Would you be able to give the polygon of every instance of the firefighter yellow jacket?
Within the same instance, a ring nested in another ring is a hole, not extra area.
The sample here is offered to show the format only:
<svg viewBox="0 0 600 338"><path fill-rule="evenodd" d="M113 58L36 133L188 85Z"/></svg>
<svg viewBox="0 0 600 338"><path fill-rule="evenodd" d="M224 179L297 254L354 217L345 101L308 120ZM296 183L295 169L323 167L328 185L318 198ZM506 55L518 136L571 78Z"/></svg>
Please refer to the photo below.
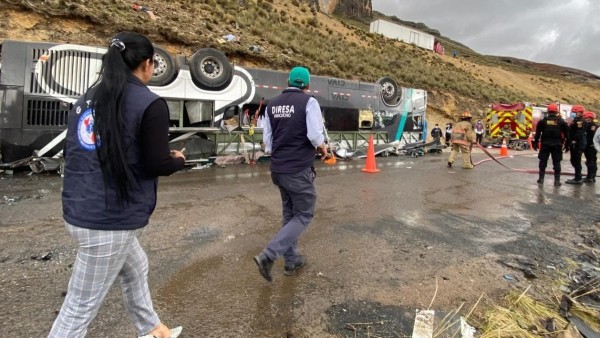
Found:
<svg viewBox="0 0 600 338"><path fill-rule="evenodd" d="M460 121L453 127L452 132L451 139L452 143L463 144L468 146L472 143L475 143L475 134L472 126L470 122L466 121Z"/></svg>

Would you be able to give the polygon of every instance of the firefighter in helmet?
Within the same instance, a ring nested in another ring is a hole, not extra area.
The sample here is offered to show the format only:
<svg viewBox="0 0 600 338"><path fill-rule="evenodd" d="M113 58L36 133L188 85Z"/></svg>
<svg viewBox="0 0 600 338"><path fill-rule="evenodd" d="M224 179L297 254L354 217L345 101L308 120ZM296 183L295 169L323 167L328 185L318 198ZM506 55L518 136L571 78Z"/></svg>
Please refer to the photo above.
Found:
<svg viewBox="0 0 600 338"><path fill-rule="evenodd" d="M585 134L586 133L587 125L583 118L583 114L586 109L580 105L574 105L571 110L571 116L572 120L569 126L569 147L564 150L571 153L570 162L574 169L575 173L575 177L564 182L566 183L571 184L583 184L582 175L582 165L581 163L582 155L586 147L587 138Z"/></svg>
<svg viewBox="0 0 600 338"><path fill-rule="evenodd" d="M447 163L448 167L451 167L458 153L462 153L463 161L463 168L468 169L472 169L473 165L471 161L471 146L475 141L475 135L471 121L472 117L470 112L465 111L459 117L460 121L455 125L453 127L451 135L451 153Z"/></svg>
<svg viewBox="0 0 600 338"><path fill-rule="evenodd" d="M532 144L532 148L537 152L539 148L538 160L539 158L539 177L537 181L538 184L543 184L548 160L551 155L552 159L554 174L554 186L561 186L560 180L562 153L563 146L566 142L565 139L568 135L568 124L561 118L557 104L552 103L547 106L548 115L538 122L536 127L535 138Z"/></svg>
<svg viewBox="0 0 600 338"><path fill-rule="evenodd" d="M595 183L595 179L597 170L597 152L594 146L594 136L598 127L598 122L595 113L588 111L583 113L583 118L587 125L586 128L586 146L584 151L585 159L586 159L585 163L587 170L587 174L585 178L583 178L583 183Z"/></svg>

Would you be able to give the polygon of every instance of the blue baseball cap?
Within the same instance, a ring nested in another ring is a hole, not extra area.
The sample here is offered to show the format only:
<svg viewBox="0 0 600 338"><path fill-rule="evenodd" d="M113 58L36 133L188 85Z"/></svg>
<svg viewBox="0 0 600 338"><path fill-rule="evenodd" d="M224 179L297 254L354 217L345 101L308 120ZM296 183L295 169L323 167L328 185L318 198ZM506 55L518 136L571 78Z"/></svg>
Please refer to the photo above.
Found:
<svg viewBox="0 0 600 338"><path fill-rule="evenodd" d="M292 87L296 87L301 89L305 88L309 85L310 81L310 74L307 68L298 66L299 67L295 67L290 71L288 81L288 85Z"/></svg>

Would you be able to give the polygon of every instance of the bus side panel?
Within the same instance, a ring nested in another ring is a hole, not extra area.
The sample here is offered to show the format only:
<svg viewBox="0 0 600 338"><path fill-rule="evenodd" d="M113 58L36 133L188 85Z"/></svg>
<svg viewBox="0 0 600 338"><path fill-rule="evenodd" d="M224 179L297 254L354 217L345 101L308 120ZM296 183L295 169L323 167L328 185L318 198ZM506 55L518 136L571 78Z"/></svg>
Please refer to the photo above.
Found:
<svg viewBox="0 0 600 338"><path fill-rule="evenodd" d="M21 128L22 124L21 116L23 111L23 86L0 86L0 129L17 128Z"/></svg>
<svg viewBox="0 0 600 338"><path fill-rule="evenodd" d="M69 108L69 104L52 98L27 95L23 93L23 87L0 87L0 96L2 103L0 110L0 145L3 163L8 163L26 158L32 155L35 149L39 150L62 132L66 127ZM53 148L52 154L60 150L62 145Z"/></svg>
<svg viewBox="0 0 600 338"><path fill-rule="evenodd" d="M24 86L26 77L25 69L28 59L23 56L27 54L27 43L25 43L7 40L2 43L2 66L0 80L0 85L15 86Z"/></svg>

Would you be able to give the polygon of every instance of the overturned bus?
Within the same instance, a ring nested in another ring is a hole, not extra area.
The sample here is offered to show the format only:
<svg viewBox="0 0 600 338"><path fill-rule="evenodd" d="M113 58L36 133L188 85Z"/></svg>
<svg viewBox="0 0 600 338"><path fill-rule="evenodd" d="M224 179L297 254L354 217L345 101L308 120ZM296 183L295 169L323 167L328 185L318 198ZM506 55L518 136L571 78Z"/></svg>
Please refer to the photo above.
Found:
<svg viewBox="0 0 600 338"><path fill-rule="evenodd" d="M170 111L170 136L173 142L184 143L187 160L196 160L233 152L240 152L240 147L258 147L261 140L261 128L252 128L254 135L248 137L251 126L248 116L255 117L262 115L270 99L280 94L287 84L287 72L232 65L223 53L211 48L198 49L190 58L181 55L173 56L159 46L155 46L155 70L148 88L166 100ZM0 46L0 167L13 167L35 163L38 170L44 169L44 160L60 158L66 131L68 113L73 102L89 88L97 78L106 48L80 45L5 40ZM427 94L424 90L399 87L392 78L385 76L374 83L311 75L310 93L319 101L329 136L339 147L354 149L365 145L370 134L379 143L394 143L400 145L425 139ZM223 124L233 118L239 122L235 128L227 128Z"/></svg>

